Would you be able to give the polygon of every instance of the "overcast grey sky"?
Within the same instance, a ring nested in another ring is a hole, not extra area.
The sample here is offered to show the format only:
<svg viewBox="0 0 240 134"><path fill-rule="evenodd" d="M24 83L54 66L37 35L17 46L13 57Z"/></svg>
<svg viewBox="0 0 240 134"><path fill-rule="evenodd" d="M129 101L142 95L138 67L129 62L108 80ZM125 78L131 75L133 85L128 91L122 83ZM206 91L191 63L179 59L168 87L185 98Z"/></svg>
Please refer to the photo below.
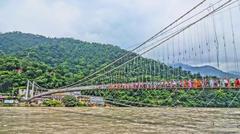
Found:
<svg viewBox="0 0 240 134"><path fill-rule="evenodd" d="M82 40L92 42L97 42L117 45L123 48L128 49L133 47L149 38L175 19L190 9L202 0L0 0L0 32L5 33L5 32L18 31L29 33L38 34L50 37L71 37ZM231 31L229 23L229 16L227 12L224 18L216 17L216 22L219 39L222 39L222 26L218 24L225 20L224 25L228 25L225 29L226 35L228 35L227 44L229 47L228 52L230 53L228 56L230 61L234 64L232 52L233 47L231 47ZM239 12L237 10L237 14L233 14L237 45L240 41L240 34L239 30L240 26ZM196 64L202 64L207 63L207 53L206 56L202 56L203 60L199 63L193 63ZM188 62L196 62L199 56L188 59ZM205 6L218 1L216 0L207 0ZM222 61L226 56L223 55L224 51L223 47L220 47ZM231 64L222 62L222 69L226 71L226 66L223 64ZM236 70L232 65L229 70ZM202 36L202 40L205 40L203 33ZM236 49L240 49L239 44ZM194 30L193 33L197 34ZM184 46L180 46L181 49ZM157 51L158 55L160 51ZM150 53L149 55L155 55ZM221 45L223 44L221 40Z"/></svg>
<svg viewBox="0 0 240 134"><path fill-rule="evenodd" d="M99 42L112 44L127 48L138 43L140 43L158 31L172 21L177 17L188 10L193 6L200 2L202 0L89 0L20 0L0 0L0 32L20 31L30 33L39 34L52 37L73 37L82 40L93 42Z"/></svg>

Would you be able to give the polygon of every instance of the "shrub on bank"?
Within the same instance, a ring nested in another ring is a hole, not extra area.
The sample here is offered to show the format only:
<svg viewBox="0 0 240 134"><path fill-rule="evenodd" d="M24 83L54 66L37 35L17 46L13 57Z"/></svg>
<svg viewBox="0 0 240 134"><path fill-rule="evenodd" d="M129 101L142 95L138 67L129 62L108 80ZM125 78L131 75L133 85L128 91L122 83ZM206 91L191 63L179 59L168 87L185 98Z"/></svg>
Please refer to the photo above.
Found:
<svg viewBox="0 0 240 134"><path fill-rule="evenodd" d="M43 101L43 105L46 106L51 107L55 107L62 106L61 102L57 100L53 99L47 99Z"/></svg>
<svg viewBox="0 0 240 134"><path fill-rule="evenodd" d="M80 107L84 107L88 105L84 102L82 101L80 101L78 105Z"/></svg>
<svg viewBox="0 0 240 134"><path fill-rule="evenodd" d="M62 98L62 103L63 103L65 107L72 107L79 106L79 102L77 98L75 96L67 95L68 96L64 96L63 100Z"/></svg>

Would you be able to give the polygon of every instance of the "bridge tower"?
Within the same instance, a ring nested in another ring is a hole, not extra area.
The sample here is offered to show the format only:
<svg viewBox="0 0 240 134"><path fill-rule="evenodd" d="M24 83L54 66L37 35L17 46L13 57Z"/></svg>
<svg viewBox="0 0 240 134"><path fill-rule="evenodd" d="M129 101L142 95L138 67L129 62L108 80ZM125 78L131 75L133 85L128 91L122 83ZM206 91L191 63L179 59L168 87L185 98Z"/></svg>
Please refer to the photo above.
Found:
<svg viewBox="0 0 240 134"><path fill-rule="evenodd" d="M28 98L29 92L30 81L28 79L27 83L27 87L25 93L25 100L29 99Z"/></svg>
<svg viewBox="0 0 240 134"><path fill-rule="evenodd" d="M34 95L37 90L35 90L36 86L35 87L35 82L34 81L32 82L31 83L28 79L27 84L27 86L25 91L25 95L24 99L27 100L30 98L34 96Z"/></svg>

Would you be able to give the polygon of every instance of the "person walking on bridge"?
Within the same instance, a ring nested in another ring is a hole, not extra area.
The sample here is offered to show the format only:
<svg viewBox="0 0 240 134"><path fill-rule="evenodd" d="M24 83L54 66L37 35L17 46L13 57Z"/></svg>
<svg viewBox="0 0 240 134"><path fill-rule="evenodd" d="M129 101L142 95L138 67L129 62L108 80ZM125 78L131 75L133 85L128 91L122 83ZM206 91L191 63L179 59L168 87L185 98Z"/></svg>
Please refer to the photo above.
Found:
<svg viewBox="0 0 240 134"><path fill-rule="evenodd" d="M237 78L234 83L235 87L236 88L240 88L240 80Z"/></svg>
<svg viewBox="0 0 240 134"><path fill-rule="evenodd" d="M189 78L188 83L188 88L190 88L191 90L192 86L192 82Z"/></svg>

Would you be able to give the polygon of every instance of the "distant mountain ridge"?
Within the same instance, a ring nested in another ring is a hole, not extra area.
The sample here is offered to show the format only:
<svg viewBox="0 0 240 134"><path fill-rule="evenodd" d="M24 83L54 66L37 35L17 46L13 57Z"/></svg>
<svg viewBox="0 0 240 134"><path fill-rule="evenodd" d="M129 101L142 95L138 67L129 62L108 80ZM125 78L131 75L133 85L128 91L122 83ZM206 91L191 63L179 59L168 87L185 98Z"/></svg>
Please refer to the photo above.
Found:
<svg viewBox="0 0 240 134"><path fill-rule="evenodd" d="M229 71L231 72L227 72L229 73L240 76L240 72L234 71Z"/></svg>
<svg viewBox="0 0 240 134"><path fill-rule="evenodd" d="M190 71L192 74L196 74L198 73L202 75L203 76L215 76L221 78L226 78L224 77L231 78L236 78L240 77L240 73L238 72L225 72L214 67L207 65L203 66L199 66L195 67L188 65L180 63L177 63L172 65L174 68L182 67L181 68L186 71Z"/></svg>

